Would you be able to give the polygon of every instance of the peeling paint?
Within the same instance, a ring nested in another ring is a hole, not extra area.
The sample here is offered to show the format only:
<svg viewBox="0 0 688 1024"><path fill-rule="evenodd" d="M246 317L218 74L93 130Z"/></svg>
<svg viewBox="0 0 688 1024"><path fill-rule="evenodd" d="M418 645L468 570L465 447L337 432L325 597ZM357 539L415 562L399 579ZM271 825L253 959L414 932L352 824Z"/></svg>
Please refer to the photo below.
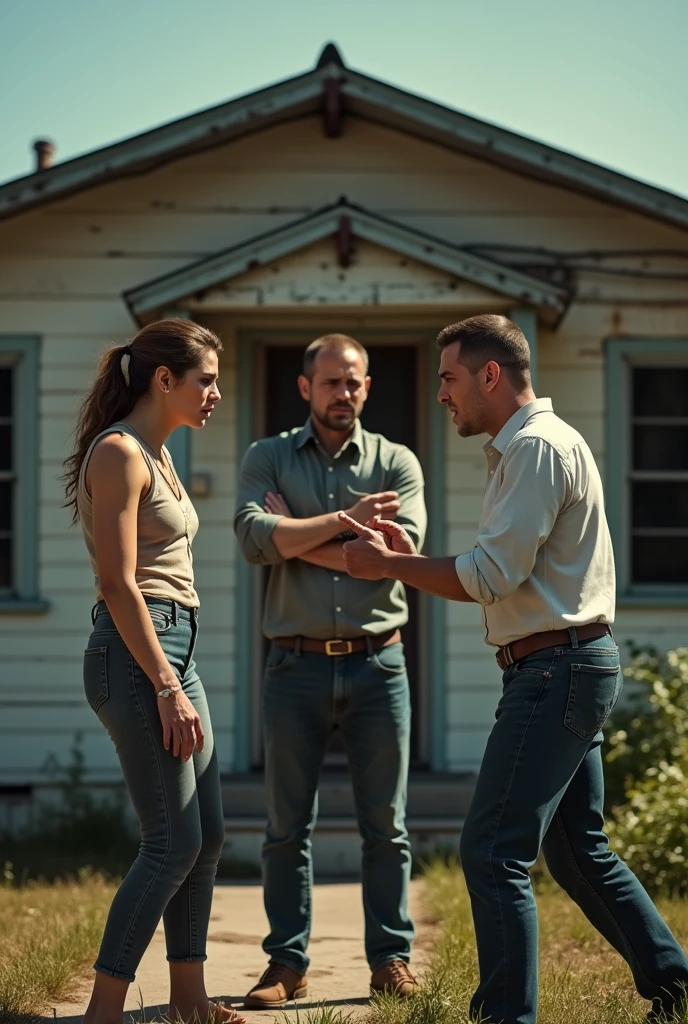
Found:
<svg viewBox="0 0 688 1024"><path fill-rule="evenodd" d="M400 255L407 261L404 271L418 264L443 275L445 292L449 292L448 280L467 279L513 299L526 297L545 314L551 310L560 313L567 307L569 296L566 290L543 279L537 279L517 267L510 267L438 239L429 240L426 234L352 204L342 202L322 209L311 215L159 278L123 294L135 315L145 315L149 310L182 300L200 287L217 290L225 283L279 260L283 263L288 255L338 235L343 220L349 221L351 236L358 238L358 248L362 243L378 245L394 254L394 262L400 266ZM335 266L318 257L321 273L327 274ZM356 258L351 260L350 271L359 266L360 258L356 248ZM306 301L300 297L291 301Z"/></svg>

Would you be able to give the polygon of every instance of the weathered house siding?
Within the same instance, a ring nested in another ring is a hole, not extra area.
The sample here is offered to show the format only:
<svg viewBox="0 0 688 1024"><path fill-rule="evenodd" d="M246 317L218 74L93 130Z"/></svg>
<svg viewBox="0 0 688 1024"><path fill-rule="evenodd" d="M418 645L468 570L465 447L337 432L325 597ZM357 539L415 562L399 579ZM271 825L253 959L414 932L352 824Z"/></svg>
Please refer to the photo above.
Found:
<svg viewBox="0 0 688 1024"><path fill-rule="evenodd" d="M557 187L546 185L350 116L340 139L325 139L318 117L292 122L134 177L88 190L0 224L0 335L40 334L40 594L51 606L42 616L0 615L0 782L36 782L48 751L65 761L75 732L84 732L86 760L94 778L111 779L120 774L112 748L82 697L81 655L89 627L92 581L78 527L70 529L58 480L80 398L102 348L135 332L121 292L236 243L289 222L344 195L352 202L459 245L543 247L561 252L602 249L685 249L685 236L678 230ZM383 322L391 327L418 324L430 336L446 323L478 311L510 309L509 300L365 242L349 271L336 266L333 246L322 241L268 267L250 270L224 287L189 298L184 307L220 330L226 345L221 364L222 401L208 428L193 435L193 469L213 474L212 497L196 502L202 526L195 545L195 566L203 604L197 662L210 696L222 770L230 771L234 763L236 548L231 528L237 466L237 338L242 326L302 326L307 341L310 322L351 330ZM539 328L539 394L552 396L556 410L585 434L604 471L605 449L604 340L611 336L688 337L688 315L685 283L582 273L577 282L577 298L557 330ZM499 673L484 643L479 610L455 605L446 609L446 768L471 770L478 765L498 694ZM447 550L454 553L472 546L486 474L479 440L461 441L447 424L445 496ZM621 641L651 639L667 648L685 641L685 610L647 608L619 611L617 633ZM669 265L654 257L644 262L649 270ZM510 253L526 265L531 255Z"/></svg>

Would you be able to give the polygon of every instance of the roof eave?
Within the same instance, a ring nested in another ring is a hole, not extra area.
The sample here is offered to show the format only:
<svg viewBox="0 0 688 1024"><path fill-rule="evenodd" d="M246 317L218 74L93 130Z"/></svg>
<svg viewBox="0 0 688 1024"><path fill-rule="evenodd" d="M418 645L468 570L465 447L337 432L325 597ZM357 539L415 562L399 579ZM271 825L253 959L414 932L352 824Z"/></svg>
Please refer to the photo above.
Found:
<svg viewBox="0 0 688 1024"><path fill-rule="evenodd" d="M40 205L125 176L144 173L163 163L221 145L237 138L323 109L325 79L337 77L344 108L350 113L555 186L659 220L681 230L688 230L688 199L545 144L491 124L344 67L338 55L309 72L77 158L0 186L0 219L11 217Z"/></svg>
<svg viewBox="0 0 688 1024"><path fill-rule="evenodd" d="M342 90L352 112L482 160L559 187L565 187L589 197L642 213L688 231L688 199L601 165L476 118L357 72L347 71Z"/></svg>
<svg viewBox="0 0 688 1024"><path fill-rule="evenodd" d="M327 66L287 80L221 105L170 123L42 171L15 180L0 187L0 220L51 201L126 176L144 173L163 163L223 144L235 138L316 111L321 101L323 80L333 72L331 67Z"/></svg>

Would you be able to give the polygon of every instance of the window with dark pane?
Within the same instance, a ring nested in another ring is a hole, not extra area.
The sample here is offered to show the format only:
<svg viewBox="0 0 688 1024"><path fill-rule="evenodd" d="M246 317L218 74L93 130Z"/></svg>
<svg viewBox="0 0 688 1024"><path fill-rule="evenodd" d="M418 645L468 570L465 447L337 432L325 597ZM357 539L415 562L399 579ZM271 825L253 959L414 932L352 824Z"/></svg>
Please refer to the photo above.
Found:
<svg viewBox="0 0 688 1024"><path fill-rule="evenodd" d="M12 471L12 419L13 411L12 378L13 371L11 367L0 367L0 471Z"/></svg>
<svg viewBox="0 0 688 1024"><path fill-rule="evenodd" d="M632 582L639 584L688 586L688 366L634 367L632 371L630 496L631 542L630 546Z"/></svg>
<svg viewBox="0 0 688 1024"><path fill-rule="evenodd" d="M0 367L0 590L11 588L12 582L13 514L14 483L13 445L13 367Z"/></svg>
<svg viewBox="0 0 688 1024"><path fill-rule="evenodd" d="M633 372L633 417L681 417L688 418L688 367L665 366L663 367L634 367Z"/></svg>

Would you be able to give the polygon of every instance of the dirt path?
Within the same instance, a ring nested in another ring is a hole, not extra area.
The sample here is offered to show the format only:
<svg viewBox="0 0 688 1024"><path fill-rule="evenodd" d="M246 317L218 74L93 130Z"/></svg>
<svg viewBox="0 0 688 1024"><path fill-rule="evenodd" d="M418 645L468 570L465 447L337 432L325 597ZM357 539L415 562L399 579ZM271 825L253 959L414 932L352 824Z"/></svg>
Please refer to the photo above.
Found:
<svg viewBox="0 0 688 1024"><path fill-rule="evenodd" d="M363 919L359 883L317 884L314 894L314 921L310 952L312 963L309 973L310 989L308 999L298 1003L301 1009L323 1003L340 1007L351 1007L355 1019L366 1004L370 977L363 950ZM210 997L239 1005L244 995L260 975L266 964L261 945L266 925L260 885L230 884L216 886L210 925L206 975ZM163 932L159 928L143 960L126 1005L128 1022L130 1012L138 1009L142 998L148 1020L166 1009L167 991L167 970ZM431 941L431 927L421 903L422 881L413 881L411 887L411 908L416 924L417 933L412 966L420 975L427 964ZM57 1017L78 1020L84 1011L90 992L91 979L79 985L70 1000L56 1005ZM271 1024L275 1014L269 1012L245 1011L247 1021ZM290 1012L289 1019L296 1020L295 1013Z"/></svg>

